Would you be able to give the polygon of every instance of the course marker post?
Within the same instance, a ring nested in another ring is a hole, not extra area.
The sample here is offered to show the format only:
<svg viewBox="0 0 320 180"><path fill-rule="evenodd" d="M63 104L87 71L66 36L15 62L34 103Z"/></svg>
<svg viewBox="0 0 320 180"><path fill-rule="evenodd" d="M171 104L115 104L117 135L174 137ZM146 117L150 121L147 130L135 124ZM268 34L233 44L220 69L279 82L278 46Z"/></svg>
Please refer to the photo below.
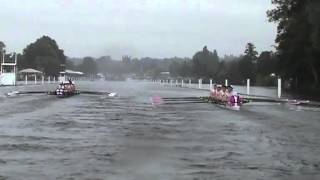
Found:
<svg viewBox="0 0 320 180"><path fill-rule="evenodd" d="M247 95L251 94L250 93L250 79L247 79Z"/></svg>
<svg viewBox="0 0 320 180"><path fill-rule="evenodd" d="M202 87L202 79L199 79L198 82L198 88L201 89Z"/></svg>
<svg viewBox="0 0 320 180"><path fill-rule="evenodd" d="M278 78L278 98L281 98L281 93L282 87L281 82L281 78Z"/></svg>

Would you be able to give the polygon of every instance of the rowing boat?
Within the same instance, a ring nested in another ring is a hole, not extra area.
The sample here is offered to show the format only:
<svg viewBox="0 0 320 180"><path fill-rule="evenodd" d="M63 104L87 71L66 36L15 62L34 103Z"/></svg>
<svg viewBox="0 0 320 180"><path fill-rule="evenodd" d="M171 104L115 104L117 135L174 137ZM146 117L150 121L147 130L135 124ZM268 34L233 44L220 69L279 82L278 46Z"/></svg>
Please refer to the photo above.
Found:
<svg viewBox="0 0 320 180"><path fill-rule="evenodd" d="M57 88L55 92L55 95L60 98L63 98L72 96L80 94L80 92L76 90L75 84L74 84L71 82L62 82Z"/></svg>
<svg viewBox="0 0 320 180"><path fill-rule="evenodd" d="M222 108L228 109L231 110L239 111L241 106L244 102L242 103L236 103L226 102L220 101L211 97L168 97L153 96L151 99L152 105L157 106L164 104L167 105L177 105L181 104L198 103L207 103L214 104Z"/></svg>
<svg viewBox="0 0 320 180"><path fill-rule="evenodd" d="M240 110L243 103L247 103L245 101L231 102L230 100L228 101L222 101L216 98L210 96L208 97L204 97L200 98L208 102L216 105L222 108L226 108L226 109L238 111ZM231 99L230 97L229 99Z"/></svg>

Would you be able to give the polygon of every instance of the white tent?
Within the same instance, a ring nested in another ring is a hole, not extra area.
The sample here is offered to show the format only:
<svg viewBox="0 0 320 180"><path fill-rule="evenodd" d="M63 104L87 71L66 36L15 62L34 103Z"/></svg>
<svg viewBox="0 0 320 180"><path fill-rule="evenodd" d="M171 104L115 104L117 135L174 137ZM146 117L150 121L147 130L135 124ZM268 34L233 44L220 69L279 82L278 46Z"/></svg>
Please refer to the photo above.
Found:
<svg viewBox="0 0 320 180"><path fill-rule="evenodd" d="M74 75L83 75L84 73L83 72L70 70L66 69L68 70L65 70L65 74Z"/></svg>
<svg viewBox="0 0 320 180"><path fill-rule="evenodd" d="M21 74L42 74L42 72L34 69L28 68L29 69L24 69L18 72Z"/></svg>

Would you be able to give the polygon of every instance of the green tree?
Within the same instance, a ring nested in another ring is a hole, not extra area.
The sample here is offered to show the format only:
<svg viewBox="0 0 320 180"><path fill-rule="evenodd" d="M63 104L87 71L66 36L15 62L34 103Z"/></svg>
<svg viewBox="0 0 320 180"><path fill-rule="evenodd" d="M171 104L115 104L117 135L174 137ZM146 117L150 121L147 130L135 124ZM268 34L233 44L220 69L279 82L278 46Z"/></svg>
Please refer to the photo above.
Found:
<svg viewBox="0 0 320 180"><path fill-rule="evenodd" d="M53 75L57 76L60 70L60 66L61 64L65 64L66 60L63 49L59 49L59 48L55 40L52 39L48 36L42 36L42 37L38 39L33 43L29 44L23 51L23 58L20 59L19 66L21 68L33 68L41 70L43 70L45 74L49 75Z"/></svg>
<svg viewBox="0 0 320 180"><path fill-rule="evenodd" d="M270 76L271 73L276 73L277 59L276 55L273 52L269 51L263 51L259 56L257 60L257 74L264 76Z"/></svg>
<svg viewBox="0 0 320 180"><path fill-rule="evenodd" d="M67 69L75 70L76 68L76 67L73 61L72 61L68 59L66 59L66 64L65 62L66 68Z"/></svg>
<svg viewBox="0 0 320 180"><path fill-rule="evenodd" d="M256 73L256 66L257 56L258 52L255 49L255 45L254 47L253 43L249 43L246 45L245 54L239 62L239 67L238 65L240 75L242 79L246 79L247 78L251 79L254 84L254 81Z"/></svg>
<svg viewBox="0 0 320 180"><path fill-rule="evenodd" d="M5 46L6 48L5 44L1 41L0 42L0 62L4 61L2 60L3 56L3 53L5 53Z"/></svg>
<svg viewBox="0 0 320 180"><path fill-rule="evenodd" d="M0 41L0 52L1 52L6 49L4 48L6 47L4 43L5 42Z"/></svg>
<svg viewBox="0 0 320 180"><path fill-rule="evenodd" d="M207 48L207 46L205 46L202 51L197 52L193 57L192 62L193 60L193 71L196 76L201 77L212 77L217 75L218 74L219 62L219 58L216 50L213 51L215 52L210 52Z"/></svg>
<svg viewBox="0 0 320 180"><path fill-rule="evenodd" d="M88 75L96 74L97 72L97 65L94 59L95 58L90 57L86 57L82 60L84 61L79 65L80 72L81 71L87 74Z"/></svg>
<svg viewBox="0 0 320 180"><path fill-rule="evenodd" d="M320 62L320 50L319 41L320 32L319 25L320 11L319 13L320 3L316 0L273 0L272 3L274 4L275 8L267 12L269 19L269 21L278 23L278 32L276 40L279 59L278 67L282 77L288 80L294 80L293 88L298 88L307 87L312 88L319 87Z"/></svg>

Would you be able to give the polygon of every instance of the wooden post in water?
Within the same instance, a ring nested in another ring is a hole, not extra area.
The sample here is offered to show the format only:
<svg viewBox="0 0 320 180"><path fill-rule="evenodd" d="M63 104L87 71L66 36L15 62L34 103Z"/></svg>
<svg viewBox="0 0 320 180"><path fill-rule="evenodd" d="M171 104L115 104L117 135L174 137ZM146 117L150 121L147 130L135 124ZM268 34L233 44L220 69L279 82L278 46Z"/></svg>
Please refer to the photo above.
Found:
<svg viewBox="0 0 320 180"><path fill-rule="evenodd" d="M44 84L44 76L42 74L42 84Z"/></svg>
<svg viewBox="0 0 320 180"><path fill-rule="evenodd" d="M250 79L247 79L247 95L251 94L250 93Z"/></svg>
<svg viewBox="0 0 320 180"><path fill-rule="evenodd" d="M281 98L281 93L282 87L281 82L281 78L278 78L278 98Z"/></svg>
<svg viewBox="0 0 320 180"><path fill-rule="evenodd" d="M171 78L170 83L171 88L173 85L173 80Z"/></svg>
<svg viewBox="0 0 320 180"><path fill-rule="evenodd" d="M34 84L37 84L37 76L38 75L34 74Z"/></svg>
<svg viewBox="0 0 320 180"><path fill-rule="evenodd" d="M189 89L191 86L191 79L189 79Z"/></svg>
<svg viewBox="0 0 320 180"><path fill-rule="evenodd" d="M212 79L210 79L210 87L209 87L211 91L212 87Z"/></svg>
<svg viewBox="0 0 320 180"><path fill-rule="evenodd" d="M175 81L175 85L177 88L178 84L178 80Z"/></svg>
<svg viewBox="0 0 320 180"><path fill-rule="evenodd" d="M28 83L28 75L25 75L25 85L29 84Z"/></svg>
<svg viewBox="0 0 320 180"><path fill-rule="evenodd" d="M55 80L55 75L53 78L53 82L55 83L56 79Z"/></svg>
<svg viewBox="0 0 320 180"><path fill-rule="evenodd" d="M181 83L181 87L184 87L184 80L182 80Z"/></svg>
<svg viewBox="0 0 320 180"><path fill-rule="evenodd" d="M50 82L51 80L49 75L48 80L48 84L52 83Z"/></svg>

